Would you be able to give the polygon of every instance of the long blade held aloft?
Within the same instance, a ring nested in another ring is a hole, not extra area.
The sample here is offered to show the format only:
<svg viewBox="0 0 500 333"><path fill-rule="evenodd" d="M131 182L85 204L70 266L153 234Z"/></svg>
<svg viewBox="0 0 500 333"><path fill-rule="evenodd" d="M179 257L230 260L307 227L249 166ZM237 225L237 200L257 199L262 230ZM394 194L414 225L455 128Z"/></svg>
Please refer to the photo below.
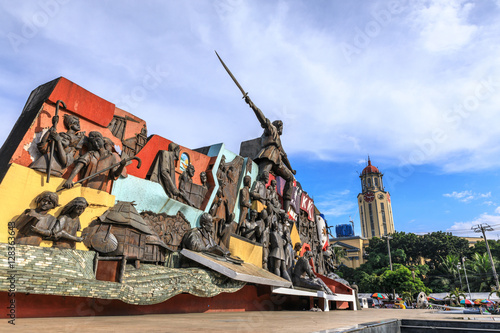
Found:
<svg viewBox="0 0 500 333"><path fill-rule="evenodd" d="M242 93L244 99L248 94L248 93L244 91L244 90L241 86L228 68L220 57L216 51L215 52L216 54L221 63L229 75Z"/></svg>

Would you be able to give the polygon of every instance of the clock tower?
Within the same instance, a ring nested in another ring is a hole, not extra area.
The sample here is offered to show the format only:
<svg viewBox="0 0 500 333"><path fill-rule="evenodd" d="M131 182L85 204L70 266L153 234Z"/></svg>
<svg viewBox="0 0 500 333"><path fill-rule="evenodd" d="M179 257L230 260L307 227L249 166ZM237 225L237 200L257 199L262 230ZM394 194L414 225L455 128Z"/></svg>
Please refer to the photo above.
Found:
<svg viewBox="0 0 500 333"><path fill-rule="evenodd" d="M363 170L360 176L362 189L362 193L358 194L359 215L361 224L362 236L369 239L373 237L381 237L395 232L392 211L391 201L389 192L385 191L383 183L383 175L376 167L372 165L368 156L368 164Z"/></svg>

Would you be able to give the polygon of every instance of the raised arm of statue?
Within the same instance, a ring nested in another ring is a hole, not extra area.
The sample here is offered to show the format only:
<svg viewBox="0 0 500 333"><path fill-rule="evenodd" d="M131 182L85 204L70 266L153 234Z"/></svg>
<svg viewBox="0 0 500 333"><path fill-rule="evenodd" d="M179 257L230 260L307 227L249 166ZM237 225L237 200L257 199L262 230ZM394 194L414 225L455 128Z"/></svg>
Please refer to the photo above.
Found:
<svg viewBox="0 0 500 333"><path fill-rule="evenodd" d="M249 96L245 96L245 102L251 107L260 123L262 127L266 127L268 122L267 119L259 108L255 106L255 105L251 100Z"/></svg>

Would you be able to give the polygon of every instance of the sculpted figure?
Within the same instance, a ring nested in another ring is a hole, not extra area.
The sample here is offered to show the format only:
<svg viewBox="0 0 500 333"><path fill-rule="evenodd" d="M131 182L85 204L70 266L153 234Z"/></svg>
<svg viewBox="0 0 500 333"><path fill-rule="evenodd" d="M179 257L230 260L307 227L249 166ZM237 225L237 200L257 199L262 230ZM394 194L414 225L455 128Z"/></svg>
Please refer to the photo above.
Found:
<svg viewBox="0 0 500 333"><path fill-rule="evenodd" d="M83 170L83 178L98 173L102 170L117 164L115 167L100 174L84 182L84 183L81 185L100 190L107 190L110 182L118 178L124 169L127 161L120 158L117 153L113 152L108 140L105 139L100 132L94 131L89 133L90 150L75 161L75 166L67 180L63 185L64 188L69 188L73 187L73 179L79 172Z"/></svg>
<svg viewBox="0 0 500 333"><path fill-rule="evenodd" d="M257 220L258 214L256 210L250 210L250 220L245 220L241 227L241 236L242 236L252 241L255 241L261 243L262 239L262 235L264 231L265 227L264 221L260 220Z"/></svg>
<svg viewBox="0 0 500 333"><path fill-rule="evenodd" d="M205 171L202 171L200 174L200 179L202 186L205 190L205 195L206 193L207 190L208 192L208 182L207 184L208 179L207 175Z"/></svg>
<svg viewBox="0 0 500 333"><path fill-rule="evenodd" d="M210 215L214 217L215 229L215 238L218 243L227 247L229 246L230 235L236 231L238 223L234 222L235 215L232 211L237 193L236 188L235 189L237 178L234 166L226 164L226 159L223 154L216 175L219 186L216 196L209 211ZM234 189L234 197L232 194ZM229 200L229 199L231 199L232 205Z"/></svg>
<svg viewBox="0 0 500 333"><path fill-rule="evenodd" d="M56 222L56 218L48 213L48 211L58 206L58 195L54 192L45 191L35 198L36 209L27 209L15 220L15 227L19 230L15 240L16 244L32 245L39 246L44 235L46 237L51 235L51 231Z"/></svg>
<svg viewBox="0 0 500 333"><path fill-rule="evenodd" d="M303 256L298 259L293 270L292 277L292 282L294 286L312 289L317 290L322 290L328 293L328 294L332 294L331 290L327 287L325 283L314 275L312 268L309 263L309 260L314 256L310 251L306 251Z"/></svg>
<svg viewBox="0 0 500 333"><path fill-rule="evenodd" d="M68 166L74 162L74 159L78 152L78 150L82 148L85 136L80 130L79 118L72 115L64 115L64 125L67 130L66 132L57 133L54 127L52 127L43 135L41 140L37 145L38 150L42 155L30 165L32 169L46 173L49 159L50 159L50 151L51 143L54 142L54 155L51 161L51 167L50 174L58 177L62 176ZM57 122L56 116L52 121Z"/></svg>
<svg viewBox="0 0 500 333"><path fill-rule="evenodd" d="M251 178L248 174L244 178L243 182L244 186L240 191L240 215L237 232L238 234L240 230L242 225L247 217L249 208L251 207L250 194Z"/></svg>
<svg viewBox="0 0 500 333"><path fill-rule="evenodd" d="M191 201L190 196L191 188L193 183L192 178L193 178L195 173L195 169L193 165L189 164L187 167L187 169L183 172L179 178L179 201L183 202L193 207L197 206Z"/></svg>
<svg viewBox="0 0 500 333"><path fill-rule="evenodd" d="M334 272L335 270L334 258L333 253L329 248L328 250L324 251L323 252L323 260L325 264L325 268L326 274L324 275L327 275Z"/></svg>
<svg viewBox="0 0 500 333"><path fill-rule="evenodd" d="M182 240L182 248L183 248L198 252L208 252L213 253L219 255L230 255L229 251L216 244L213 235L213 225L212 216L207 213L203 213L200 219L200 228L194 228L187 232L184 236Z"/></svg>
<svg viewBox="0 0 500 333"><path fill-rule="evenodd" d="M272 230L269 236L269 242L270 252L269 256L272 262L272 269L274 274L283 278L287 280L291 281L286 268L285 263L285 250L286 240L280 223L272 223Z"/></svg>
<svg viewBox="0 0 500 333"><path fill-rule="evenodd" d="M281 143L280 137L283 132L283 123L281 120L277 120L271 123L269 119L265 117L261 110L257 108L248 96L245 96L246 103L251 107L265 132L261 135L261 149L254 160L259 166L259 172L273 172L276 176L280 176L286 181L283 192L283 207L286 213L288 211L292 196L294 175L297 173L293 170Z"/></svg>
<svg viewBox="0 0 500 333"><path fill-rule="evenodd" d="M262 265L263 269L268 270L269 270L268 264L269 258L269 252L270 248L269 244L270 236L270 229L268 221L268 219L263 219L264 225L263 224L263 229L261 237L261 242L263 249ZM260 214L262 219L262 215L265 215L265 211L266 210L262 211L264 214Z"/></svg>
<svg viewBox="0 0 500 333"><path fill-rule="evenodd" d="M68 203L62 210L52 231L53 237L54 238L53 247L64 249L76 249L76 242L82 242L83 238L75 236L81 228L79 217L85 210L88 206L86 199L82 197L77 197Z"/></svg>
<svg viewBox="0 0 500 333"><path fill-rule="evenodd" d="M281 211L281 203L278 196L277 189L277 183L275 179L273 179L267 189L267 194L268 200L267 198L268 206L268 213L271 215L278 216Z"/></svg>
<svg viewBox="0 0 500 333"><path fill-rule="evenodd" d="M262 205L267 206L267 194L268 194L267 190L266 185L269 181L269 172L263 172L259 173L259 177L258 179L255 183L254 187L250 193L250 196L252 200L256 200L260 202Z"/></svg>
<svg viewBox="0 0 500 333"><path fill-rule="evenodd" d="M168 151L163 150L159 151L147 175L147 179L161 184L165 191L165 192L170 198L175 199L180 195L180 191L177 189L175 175L175 169L176 161L179 160L180 148L176 143L172 142L168 146Z"/></svg>

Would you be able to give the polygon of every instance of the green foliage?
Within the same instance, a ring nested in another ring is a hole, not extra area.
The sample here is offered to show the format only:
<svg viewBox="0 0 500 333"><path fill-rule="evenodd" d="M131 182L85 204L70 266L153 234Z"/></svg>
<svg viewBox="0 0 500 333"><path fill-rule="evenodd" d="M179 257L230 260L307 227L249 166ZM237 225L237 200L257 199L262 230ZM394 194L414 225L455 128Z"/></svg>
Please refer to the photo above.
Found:
<svg viewBox="0 0 500 333"><path fill-rule="evenodd" d="M454 255L458 257L468 256L471 252L468 241L465 239L458 237L446 232L438 231L422 236L421 251L421 256L429 260L430 260L431 266L437 267L441 261L441 259L449 255Z"/></svg>
<svg viewBox="0 0 500 333"><path fill-rule="evenodd" d="M491 290L491 286L495 284L494 279L492 274L491 263L489 257L487 253L480 254L475 252L471 260L467 261L467 268L471 270L469 281L472 290L482 291L486 291Z"/></svg>
<svg viewBox="0 0 500 333"><path fill-rule="evenodd" d="M347 281L356 283L359 287L361 292L374 292L379 291L392 293L392 283L397 283L400 293L411 293L415 290L422 291L447 292L451 290L465 290L466 284L463 267L457 269L462 257L467 257L466 266L471 291L489 291L494 282L491 270L491 265L488 258L484 241L476 243L471 249L467 240L445 232L438 231L422 236L411 233L397 232L391 235L390 246L394 272L390 273L387 240L374 237L370 241L366 251L368 255L366 263L357 269L346 269L340 270ZM500 241L488 241L491 250L494 258L500 258ZM426 264L420 266L421 258L425 258ZM408 271L396 268L405 265ZM413 281L412 270L415 277ZM496 268L499 263L495 263ZM407 282L412 282L414 286Z"/></svg>
<svg viewBox="0 0 500 333"><path fill-rule="evenodd" d="M463 297L463 299L466 299L466 295L458 288L456 288L450 292L445 298L446 299L450 299L452 304L460 306L460 298Z"/></svg>
<svg viewBox="0 0 500 333"><path fill-rule="evenodd" d="M346 253L344 248L335 246L333 248L333 252L335 260L336 265L340 265L341 261L341 259L346 257Z"/></svg>
<svg viewBox="0 0 500 333"><path fill-rule="evenodd" d="M500 240L488 240L488 244L493 258L499 258L500 256ZM479 241L474 245L473 252L481 254L487 253L487 251L485 241Z"/></svg>
<svg viewBox="0 0 500 333"><path fill-rule="evenodd" d="M383 292L390 292L394 289L398 294L408 293L415 297L419 292L431 293L431 290L425 286L421 279L417 276L413 277L412 272L406 267L402 265L396 264L394 267L394 271L386 270L381 276L381 284Z"/></svg>
<svg viewBox="0 0 500 333"><path fill-rule="evenodd" d="M494 293L498 299L499 297L500 299L500 290L492 288L492 290L489 294L488 298L489 300Z"/></svg>

